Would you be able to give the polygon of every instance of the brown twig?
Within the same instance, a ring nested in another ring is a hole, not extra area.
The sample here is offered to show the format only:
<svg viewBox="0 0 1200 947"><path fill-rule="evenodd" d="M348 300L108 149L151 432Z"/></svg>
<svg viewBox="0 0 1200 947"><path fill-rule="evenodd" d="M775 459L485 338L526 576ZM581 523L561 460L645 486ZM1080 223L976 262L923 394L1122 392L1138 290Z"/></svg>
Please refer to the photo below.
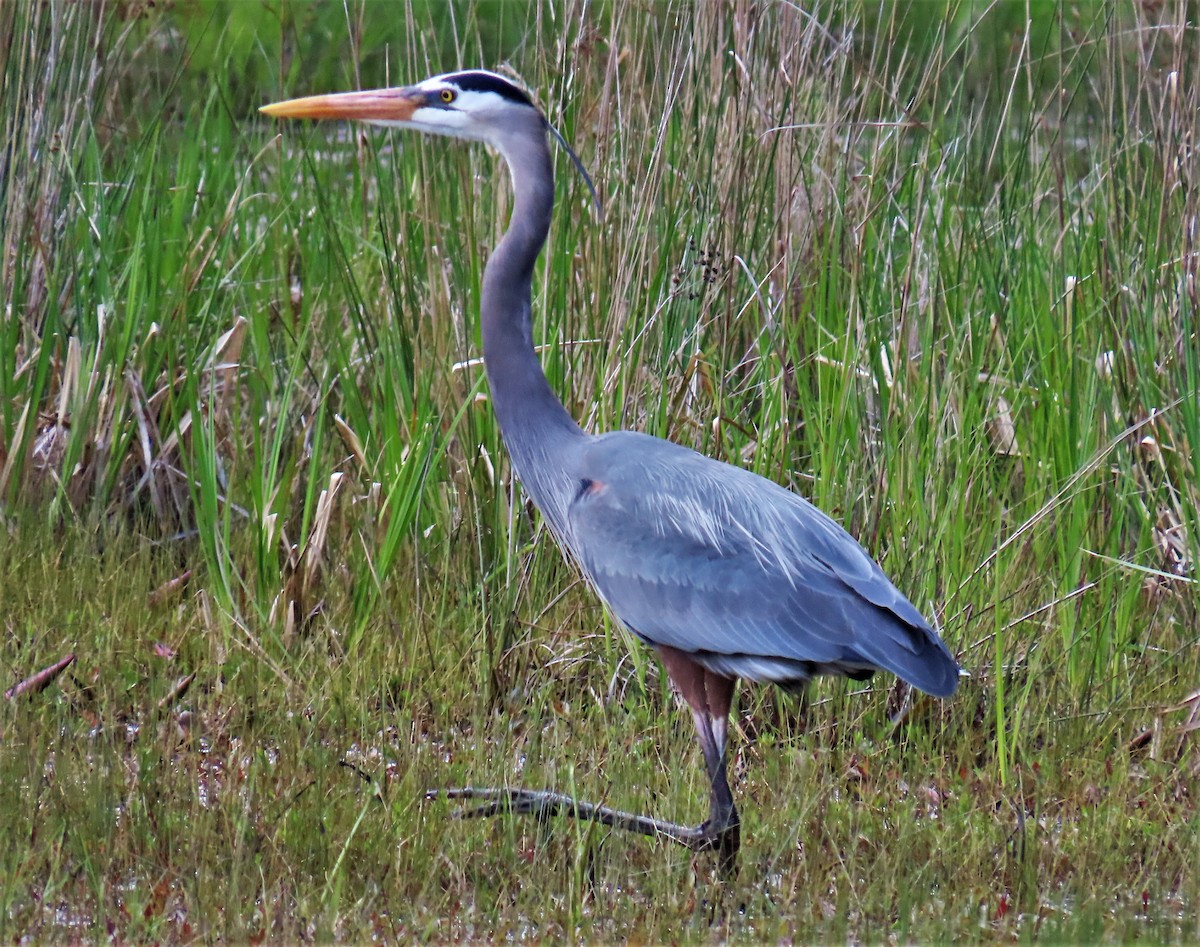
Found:
<svg viewBox="0 0 1200 947"><path fill-rule="evenodd" d="M183 697L195 679L196 671L178 679L171 689L159 702L157 706L158 711L162 712L169 709L174 703Z"/></svg>
<svg viewBox="0 0 1200 947"><path fill-rule="evenodd" d="M40 692L50 685L67 667L75 661L75 653L70 653L54 664L45 668L26 678L17 684L5 691L5 697L10 700L26 693L34 694Z"/></svg>

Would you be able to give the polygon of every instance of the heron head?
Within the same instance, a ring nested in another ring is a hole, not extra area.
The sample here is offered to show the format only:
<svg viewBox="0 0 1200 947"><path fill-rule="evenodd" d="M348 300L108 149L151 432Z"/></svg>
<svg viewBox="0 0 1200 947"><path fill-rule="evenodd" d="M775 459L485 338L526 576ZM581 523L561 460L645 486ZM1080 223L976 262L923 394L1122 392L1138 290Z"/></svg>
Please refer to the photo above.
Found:
<svg viewBox="0 0 1200 947"><path fill-rule="evenodd" d="M263 106L260 111L273 117L356 120L383 126L413 129L422 132L488 142L508 155L512 136L541 136L548 131L561 144L584 179L598 211L600 204L595 187L581 161L565 139L544 117L527 93L517 84L497 74L483 70L468 70L435 76L412 86L307 97Z"/></svg>
<svg viewBox="0 0 1200 947"><path fill-rule="evenodd" d="M534 119L538 128L544 120L528 94L511 80L480 69L437 75L412 86L307 97L264 106L261 111L274 117L357 120L376 125L414 129L422 132L492 142L522 120Z"/></svg>

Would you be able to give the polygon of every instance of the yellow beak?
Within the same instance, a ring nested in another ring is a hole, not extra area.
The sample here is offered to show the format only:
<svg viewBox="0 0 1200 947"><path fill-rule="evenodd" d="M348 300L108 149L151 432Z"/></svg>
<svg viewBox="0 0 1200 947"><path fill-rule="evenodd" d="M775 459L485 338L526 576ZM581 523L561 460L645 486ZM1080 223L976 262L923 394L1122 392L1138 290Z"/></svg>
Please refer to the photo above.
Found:
<svg viewBox="0 0 1200 947"><path fill-rule="evenodd" d="M306 97L267 105L260 108L261 112L279 118L344 119L372 121L408 121L423 101L422 93L410 88L385 89Z"/></svg>

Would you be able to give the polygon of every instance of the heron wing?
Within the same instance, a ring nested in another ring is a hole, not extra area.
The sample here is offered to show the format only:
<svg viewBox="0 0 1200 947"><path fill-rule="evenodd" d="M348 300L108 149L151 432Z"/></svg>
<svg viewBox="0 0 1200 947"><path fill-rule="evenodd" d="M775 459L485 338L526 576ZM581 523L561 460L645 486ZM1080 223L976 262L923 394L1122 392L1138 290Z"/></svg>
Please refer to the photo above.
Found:
<svg viewBox="0 0 1200 947"><path fill-rule="evenodd" d="M707 657L711 666L752 678L790 682L813 674L887 669L931 694L949 695L957 685L958 666L927 622L848 533L806 500L761 477L653 437L623 431L592 438L580 456L578 490L568 509L568 542L591 582L618 618L643 640Z"/></svg>

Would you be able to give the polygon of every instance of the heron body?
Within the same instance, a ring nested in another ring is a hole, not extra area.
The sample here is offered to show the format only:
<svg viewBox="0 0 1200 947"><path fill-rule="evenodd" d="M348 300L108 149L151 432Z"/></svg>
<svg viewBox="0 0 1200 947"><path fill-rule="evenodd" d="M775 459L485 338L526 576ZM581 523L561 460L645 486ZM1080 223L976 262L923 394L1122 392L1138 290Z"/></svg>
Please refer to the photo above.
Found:
<svg viewBox="0 0 1200 947"><path fill-rule="evenodd" d="M806 500L767 479L667 441L629 430L592 435L581 430L551 388L533 349L531 308L532 273L551 223L555 186L547 137L553 130L525 92L501 76L479 70L440 75L412 87L298 99L263 108L281 117L346 118L489 142L508 163L515 200L509 227L485 266L481 298L484 359L494 410L517 475L559 541L621 624L658 653L671 679L691 708L711 785L710 819L698 827L662 832L695 849L717 848L731 864L739 845L739 821L724 771L727 724L736 678L769 682L794 690L815 675L845 675L859 680L885 669L932 696L947 697L956 689L960 667L932 628L849 533Z"/></svg>

